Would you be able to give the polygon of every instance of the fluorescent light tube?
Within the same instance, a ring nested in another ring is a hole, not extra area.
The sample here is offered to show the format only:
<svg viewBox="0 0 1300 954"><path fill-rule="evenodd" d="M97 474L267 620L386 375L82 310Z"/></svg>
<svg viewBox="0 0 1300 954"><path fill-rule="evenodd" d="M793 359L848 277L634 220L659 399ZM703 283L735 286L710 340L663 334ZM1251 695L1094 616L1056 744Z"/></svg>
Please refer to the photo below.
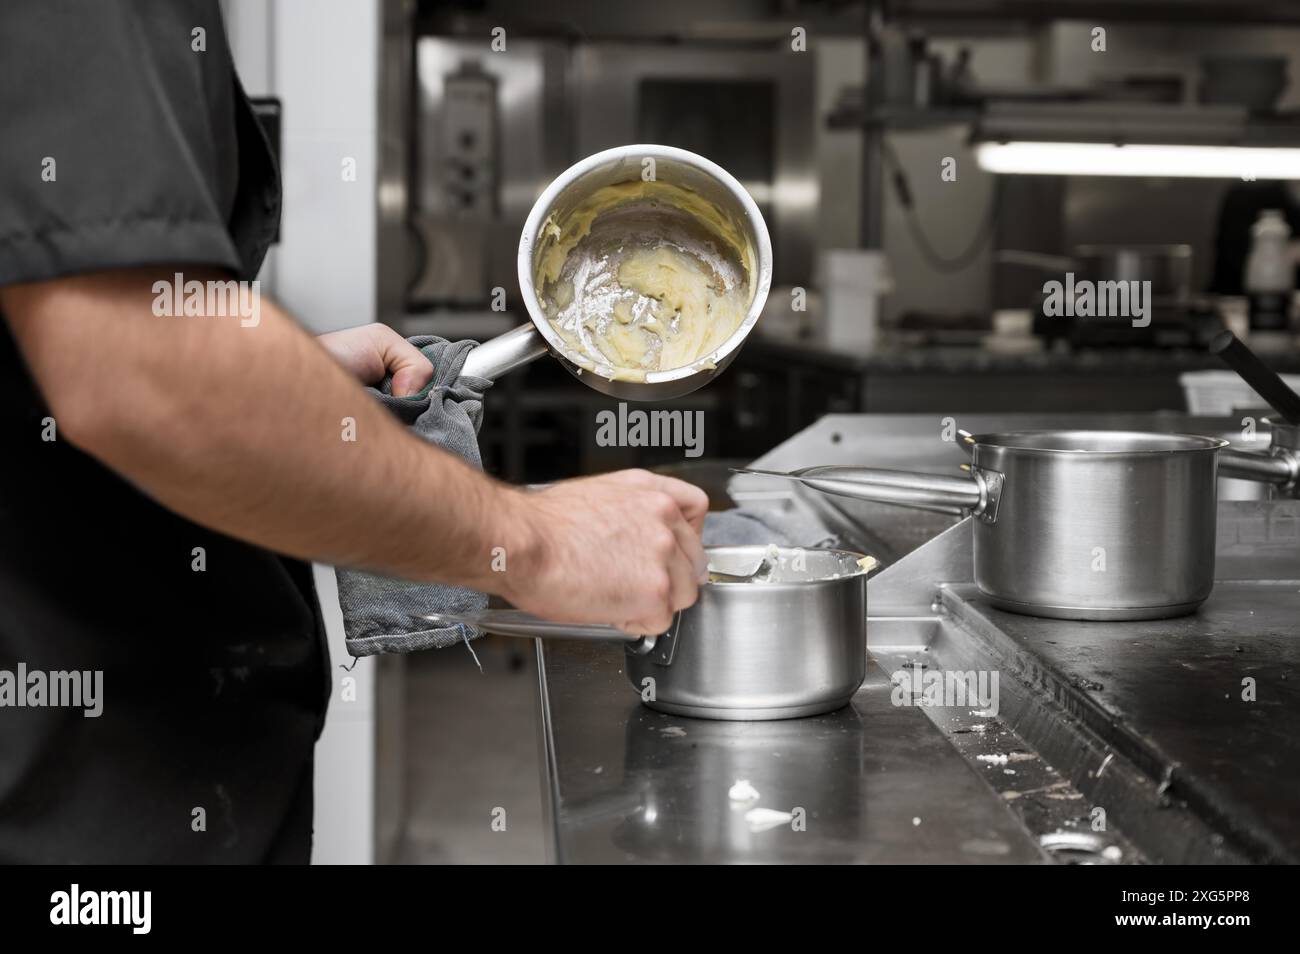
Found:
<svg viewBox="0 0 1300 954"><path fill-rule="evenodd" d="M1150 144L1117 145L1102 143L1082 143L1014 141L979 143L976 147L977 162L983 170L1001 174L1034 174L1100 176L1188 177L1250 179L1300 180L1300 148L1284 148Z"/></svg>

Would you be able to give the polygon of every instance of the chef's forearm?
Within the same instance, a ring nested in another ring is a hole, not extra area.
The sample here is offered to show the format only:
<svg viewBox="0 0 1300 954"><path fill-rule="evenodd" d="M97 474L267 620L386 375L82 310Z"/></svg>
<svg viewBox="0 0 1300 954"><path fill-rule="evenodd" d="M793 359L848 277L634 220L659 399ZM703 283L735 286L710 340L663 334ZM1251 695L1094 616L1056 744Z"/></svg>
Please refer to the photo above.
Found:
<svg viewBox="0 0 1300 954"><path fill-rule="evenodd" d="M413 579L437 579L501 591L506 581L491 571L493 546L527 550L520 492L491 481L456 458L412 437L283 312L262 300L257 326L242 326L237 317L157 317L151 311L153 271L141 270L86 276L0 290L0 303L56 421L59 437L77 445L181 515L239 538L294 556L367 567Z"/></svg>

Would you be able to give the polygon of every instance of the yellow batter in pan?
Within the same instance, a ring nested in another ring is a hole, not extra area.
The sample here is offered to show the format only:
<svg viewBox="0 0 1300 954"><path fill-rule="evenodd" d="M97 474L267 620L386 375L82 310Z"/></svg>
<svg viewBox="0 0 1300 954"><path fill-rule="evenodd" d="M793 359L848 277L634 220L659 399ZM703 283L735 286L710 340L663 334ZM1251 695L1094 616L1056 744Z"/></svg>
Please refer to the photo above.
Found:
<svg viewBox="0 0 1300 954"><path fill-rule="evenodd" d="M541 229L535 280L547 318L573 354L605 378L642 381L647 372L690 366L711 367L710 357L744 321L753 297L754 254L740 230L712 203L686 189L666 183L638 181L603 187L561 218L549 217Z"/></svg>

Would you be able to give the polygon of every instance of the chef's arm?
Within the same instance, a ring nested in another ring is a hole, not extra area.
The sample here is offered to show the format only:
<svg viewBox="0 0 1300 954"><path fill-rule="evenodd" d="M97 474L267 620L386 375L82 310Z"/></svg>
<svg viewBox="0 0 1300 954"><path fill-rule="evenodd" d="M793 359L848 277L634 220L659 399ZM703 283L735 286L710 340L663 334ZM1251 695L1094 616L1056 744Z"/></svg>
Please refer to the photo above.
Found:
<svg viewBox="0 0 1300 954"><path fill-rule="evenodd" d="M693 602L704 559L698 533L707 504L701 491L680 482L638 471L568 482L535 494L496 482L407 432L279 308L263 298L257 324L232 317L157 317L154 280L170 281L176 270L161 268L104 272L0 289L0 306L55 420L59 440L69 440L182 516L244 540L296 557L369 568L410 579L452 582L503 595L519 606L555 618L618 623L632 632L666 629L672 611ZM222 280L225 275L190 272L185 279Z"/></svg>

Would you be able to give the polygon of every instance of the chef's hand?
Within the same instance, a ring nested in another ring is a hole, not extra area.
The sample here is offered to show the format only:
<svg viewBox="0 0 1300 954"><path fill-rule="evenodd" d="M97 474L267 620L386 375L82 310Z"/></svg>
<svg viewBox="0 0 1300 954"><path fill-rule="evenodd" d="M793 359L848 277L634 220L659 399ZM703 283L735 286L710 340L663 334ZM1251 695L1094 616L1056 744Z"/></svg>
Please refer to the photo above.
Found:
<svg viewBox="0 0 1300 954"><path fill-rule="evenodd" d="M402 398L418 392L432 380L434 370L431 362L416 348L390 327L381 323L373 323L321 335L316 340L350 373L364 385L376 385L388 374L392 375L392 394Z"/></svg>
<svg viewBox="0 0 1300 954"><path fill-rule="evenodd" d="M612 623L629 634L658 634L670 629L675 611L691 606L698 598L698 586L707 577L707 560L700 538L708 503L706 494L689 483L641 470L626 471L562 482L539 491L515 492L524 533L523 560L509 563L507 597L521 609L558 621Z"/></svg>

